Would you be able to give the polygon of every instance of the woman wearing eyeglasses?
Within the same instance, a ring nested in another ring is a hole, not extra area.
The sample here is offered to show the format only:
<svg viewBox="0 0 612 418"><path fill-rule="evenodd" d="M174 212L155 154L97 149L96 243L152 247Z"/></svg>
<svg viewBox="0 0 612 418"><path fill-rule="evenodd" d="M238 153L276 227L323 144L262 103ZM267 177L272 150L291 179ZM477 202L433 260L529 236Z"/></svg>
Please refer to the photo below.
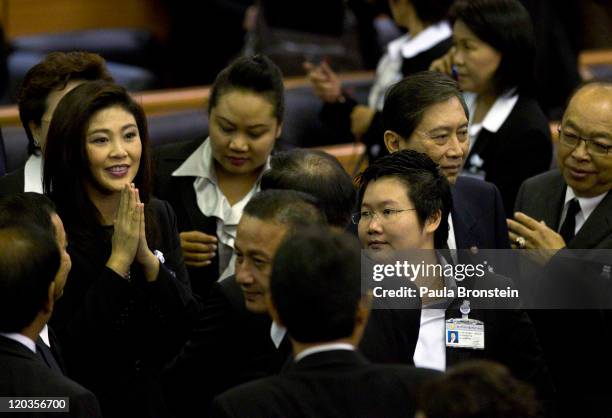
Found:
<svg viewBox="0 0 612 418"><path fill-rule="evenodd" d="M533 97L535 44L531 19L524 7L516 0L459 0L451 10L454 46L446 56L432 64L432 69L444 72L454 77L463 91L470 115L470 150L464 168L464 173L482 178L495 184L501 193L506 213L512 213L515 199L521 184L526 179L549 169L552 155L552 146L548 121L540 107Z"/></svg>
<svg viewBox="0 0 612 418"><path fill-rule="evenodd" d="M421 309L391 309L391 329L399 329L405 338L400 339L403 351L413 353L412 360L416 366L444 371L449 367L466 360L485 359L496 361L510 368L514 375L531 383L539 390L542 397L549 397L552 391L548 371L533 326L517 300L499 298L486 300L489 309L478 309L480 301L454 293L460 287L471 290L504 288L511 285L510 280L494 273L461 278L457 275L438 274L434 273L416 273L405 282L413 282L419 289ZM394 260L402 252L399 259L428 266L449 266L454 262L449 258L445 259L437 250L446 248L449 226L448 220L453 201L449 182L438 165L425 154L410 150L402 150L380 158L371 164L357 179L360 211L354 215L353 220L357 225L360 242L368 255L377 260ZM464 341L461 333L457 336L462 346L446 344L446 336L458 319L469 316L481 329L482 344L470 339ZM419 325L418 332L398 326L393 327L394 321L416 315ZM397 306L395 301L377 295L375 290L374 307ZM386 289L395 289L405 275L376 283ZM385 267L394 265L385 261Z"/></svg>

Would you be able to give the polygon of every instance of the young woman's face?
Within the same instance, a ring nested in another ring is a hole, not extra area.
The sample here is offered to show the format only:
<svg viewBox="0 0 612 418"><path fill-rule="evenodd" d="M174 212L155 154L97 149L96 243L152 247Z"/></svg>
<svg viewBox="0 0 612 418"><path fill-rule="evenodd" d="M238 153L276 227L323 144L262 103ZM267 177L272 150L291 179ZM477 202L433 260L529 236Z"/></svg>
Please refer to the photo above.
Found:
<svg viewBox="0 0 612 418"><path fill-rule="evenodd" d="M360 210L362 215L358 225L358 236L364 249L379 251L398 251L414 249L426 249L433 248L433 232L421 226L413 203L408 196L408 188L399 180L393 177L383 177L369 183L366 188Z"/></svg>
<svg viewBox="0 0 612 418"><path fill-rule="evenodd" d="M136 121L132 114L120 106L113 106L101 110L95 113L90 120L85 139L86 150L92 179L95 183L96 188L106 192L115 193L120 193L126 184L132 183L138 172L142 151L142 145Z"/></svg>
<svg viewBox="0 0 612 418"><path fill-rule="evenodd" d="M454 25L453 32L454 47L453 48L453 62L457 69L458 73L458 83L461 89L467 91L480 94L492 91L494 88L494 75L501 61L502 56L501 53L477 37L461 20L457 20Z"/></svg>
<svg viewBox="0 0 612 418"><path fill-rule="evenodd" d="M245 90L229 90L220 96L215 106L210 113L209 132L213 156L216 163L216 169L231 175L249 175L262 168L271 152L276 139L280 136L281 126L274 115L274 106L265 96Z"/></svg>

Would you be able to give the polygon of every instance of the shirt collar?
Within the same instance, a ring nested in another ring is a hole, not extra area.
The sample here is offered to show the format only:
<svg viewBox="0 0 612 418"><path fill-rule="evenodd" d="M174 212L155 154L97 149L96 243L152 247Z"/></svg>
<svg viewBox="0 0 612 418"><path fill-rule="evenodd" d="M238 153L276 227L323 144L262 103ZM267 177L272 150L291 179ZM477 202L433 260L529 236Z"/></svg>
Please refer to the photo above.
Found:
<svg viewBox="0 0 612 418"><path fill-rule="evenodd" d="M210 143L210 136L171 174L176 177L183 176L203 178L208 180L215 185L217 184L217 178L213 162L212 149ZM264 172L270 168L270 156L268 156L263 169L257 181L258 184Z"/></svg>
<svg viewBox="0 0 612 418"><path fill-rule="evenodd" d="M577 199L580 205L580 210L582 211L585 220L587 219L603 199L604 199L608 192L606 192L597 196L588 198L576 196L572 188L568 186L566 189L564 204L564 208L567 205L569 201L575 198Z"/></svg>
<svg viewBox="0 0 612 418"><path fill-rule="evenodd" d="M172 173L172 176L186 176L204 178L216 184L217 179L213 164L212 149L210 143L210 136Z"/></svg>
<svg viewBox="0 0 612 418"><path fill-rule="evenodd" d="M0 333L0 336L10 339L19 343L25 346L31 351L36 354L36 345L34 341L20 333Z"/></svg>
<svg viewBox="0 0 612 418"><path fill-rule="evenodd" d="M45 325L39 334L40 337L47 346L50 347L51 345L50 343L48 326L46 323Z"/></svg>
<svg viewBox="0 0 612 418"><path fill-rule="evenodd" d="M512 111L518 100L519 96L516 92L516 89L511 89L498 97L483 120L481 126L489 132L496 133L506 120ZM475 93L465 92L464 97L470 113L470 124L474 114L477 95Z"/></svg>
<svg viewBox="0 0 612 418"><path fill-rule="evenodd" d="M27 160L24 167L24 192L35 192L41 194L43 193L42 168L42 158L40 155L32 154Z"/></svg>
<svg viewBox="0 0 612 418"><path fill-rule="evenodd" d="M414 37L409 34L404 35L396 39L388 44L388 52L390 57L396 59L400 56L407 59L411 58L425 51L430 49L437 44L452 36L452 30L448 21L441 21L428 27Z"/></svg>
<svg viewBox="0 0 612 418"><path fill-rule="evenodd" d="M340 350L355 351L355 347L351 344L345 343L326 343L322 344L309 348L302 351L295 356L295 363L310 355L317 353L329 351Z"/></svg>
<svg viewBox="0 0 612 418"><path fill-rule="evenodd" d="M454 298L446 298L435 301L426 306L423 306L423 309L446 309L452 302ZM444 286L448 291L452 290L452 294L456 294L457 287L456 280L450 276L444 275ZM440 252L437 252L438 260L444 271L445 266L449 264Z"/></svg>
<svg viewBox="0 0 612 418"><path fill-rule="evenodd" d="M277 349L278 348L279 348L286 334L286 328L273 321L271 325L270 334L272 340Z"/></svg>

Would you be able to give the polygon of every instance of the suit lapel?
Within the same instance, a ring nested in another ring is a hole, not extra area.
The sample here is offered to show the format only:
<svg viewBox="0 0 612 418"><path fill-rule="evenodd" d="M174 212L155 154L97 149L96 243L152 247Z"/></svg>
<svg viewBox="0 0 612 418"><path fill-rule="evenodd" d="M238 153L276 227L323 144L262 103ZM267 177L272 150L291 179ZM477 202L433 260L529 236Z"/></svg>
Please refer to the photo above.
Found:
<svg viewBox="0 0 612 418"><path fill-rule="evenodd" d="M472 214L472 211L460 192L454 186L452 195L453 197L453 205L451 213L457 249L468 249L475 245L478 241L477 237L471 232L477 223Z"/></svg>
<svg viewBox="0 0 612 418"><path fill-rule="evenodd" d="M176 182L178 189L178 194L186 214L193 228L193 229L203 231L205 232L210 230L210 222L215 218L208 218L202 214L197 203L195 191L193 187L194 177L176 177Z"/></svg>
<svg viewBox="0 0 612 418"><path fill-rule="evenodd" d="M560 173L559 174L550 185L551 187L539 191L542 197L537 200L543 203L538 209L539 213L534 218L542 220L552 229L556 231L559 229L560 223L560 219L564 204L566 185Z"/></svg>
<svg viewBox="0 0 612 418"><path fill-rule="evenodd" d="M612 235L612 192L608 193L592 213L574 238L568 244L568 248L579 249L586 249L597 248L598 244L606 238Z"/></svg>
<svg viewBox="0 0 612 418"><path fill-rule="evenodd" d="M36 353L49 368L61 374L64 374L61 368L52 353L50 349L39 336L36 342L36 347L37 353Z"/></svg>

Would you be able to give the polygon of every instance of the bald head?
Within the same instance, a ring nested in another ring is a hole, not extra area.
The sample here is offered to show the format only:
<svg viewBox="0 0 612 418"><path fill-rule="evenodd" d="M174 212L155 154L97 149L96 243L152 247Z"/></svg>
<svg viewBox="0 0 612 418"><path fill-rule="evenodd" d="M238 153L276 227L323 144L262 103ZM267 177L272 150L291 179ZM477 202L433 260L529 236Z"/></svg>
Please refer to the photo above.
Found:
<svg viewBox="0 0 612 418"><path fill-rule="evenodd" d="M262 190L271 189L296 190L314 196L325 213L329 224L343 228L348 225L356 197L356 192L351 178L336 158L322 151L315 150L295 149L274 155L271 160L271 169L264 173L261 183Z"/></svg>
<svg viewBox="0 0 612 418"><path fill-rule="evenodd" d="M576 195L582 197L594 197L607 192L612 188L612 83L606 82L593 82L583 86L576 91L569 102L562 121L559 144L557 148L557 162L565 181L573 190Z"/></svg>

